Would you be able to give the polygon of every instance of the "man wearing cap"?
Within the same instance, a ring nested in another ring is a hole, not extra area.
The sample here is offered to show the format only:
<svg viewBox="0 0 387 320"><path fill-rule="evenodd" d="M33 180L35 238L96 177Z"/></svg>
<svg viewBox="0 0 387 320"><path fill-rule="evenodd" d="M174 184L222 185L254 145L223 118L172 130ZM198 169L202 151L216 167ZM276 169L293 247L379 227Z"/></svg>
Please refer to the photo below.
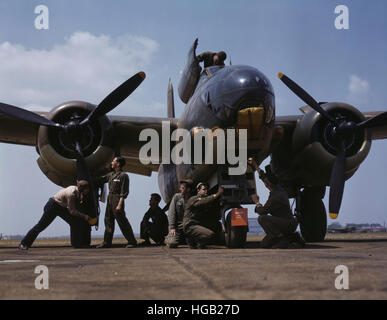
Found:
<svg viewBox="0 0 387 320"><path fill-rule="evenodd" d="M197 195L190 198L186 204L183 222L183 229L191 248L198 248L202 249L206 247L206 245L220 238L221 228L219 224L220 214L220 209L218 200L223 192L223 188L219 186L218 193L208 196L209 185L206 183L199 183L197 186Z"/></svg>
<svg viewBox="0 0 387 320"><path fill-rule="evenodd" d="M168 234L168 221L167 217L164 212L159 206L161 200L161 196L156 193L152 193L149 202L150 207L144 216L140 226L140 232L141 238L145 240L144 245L150 245L150 238L158 245L164 245L165 236Z"/></svg>
<svg viewBox="0 0 387 320"><path fill-rule="evenodd" d="M77 182L77 186L70 186L61 190L48 200L44 208L44 213L39 221L27 234L21 241L18 249L26 250L31 247L38 235L50 225L57 216L61 217L64 220L71 226L79 223L81 219L87 222L91 219L89 216L77 210L77 206L83 203L90 190L88 181L82 180Z"/></svg>
<svg viewBox="0 0 387 320"><path fill-rule="evenodd" d="M266 173L260 169L254 159L250 158L247 163L252 166L251 167L259 172L259 177L265 183L266 188L271 192L267 201L264 206L260 203L258 195L252 195L252 199L256 205L255 212L259 214L258 221L266 233L265 237L261 242L261 248L288 248L291 241L303 241L300 239L292 239L296 237L295 231L297 227L297 223L292 214L287 193L278 183L278 179L276 177L271 171L269 165L267 168Z"/></svg>
<svg viewBox="0 0 387 320"><path fill-rule="evenodd" d="M168 214L169 228L169 234L166 240L166 243L169 248L177 248L179 244L185 244L186 242L183 229L183 221L184 215L185 205L191 196L193 182L189 179L180 181L179 189L180 193L176 193L173 197L170 203Z"/></svg>
<svg viewBox="0 0 387 320"><path fill-rule="evenodd" d="M115 226L115 221L116 219L122 233L128 242L127 248L133 247L137 245L132 228L126 216L124 208L124 201L127 197L129 193L129 177L125 172L121 171L125 164L125 158L118 156L112 160L111 165L112 172L96 180L96 184L99 185L108 182L109 193L105 213L105 230L103 243L99 244L96 248L111 248Z"/></svg>
<svg viewBox="0 0 387 320"><path fill-rule="evenodd" d="M225 52L221 51L217 53L208 51L198 54L197 58L199 62L204 62L204 68L206 68L212 66L225 66L224 61L226 60L227 56Z"/></svg>

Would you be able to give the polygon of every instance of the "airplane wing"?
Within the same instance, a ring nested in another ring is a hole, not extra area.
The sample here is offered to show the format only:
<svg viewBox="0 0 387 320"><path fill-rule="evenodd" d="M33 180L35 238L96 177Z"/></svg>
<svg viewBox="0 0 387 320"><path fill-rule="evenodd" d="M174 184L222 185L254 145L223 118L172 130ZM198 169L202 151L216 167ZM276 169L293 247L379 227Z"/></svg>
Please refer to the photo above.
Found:
<svg viewBox="0 0 387 320"><path fill-rule="evenodd" d="M149 128L155 129L161 138L162 121L169 121L172 132L177 126L177 119L165 118L118 116L108 116L112 124L115 140L115 145L116 151L120 153L126 160L125 171L142 175L150 176L153 171L158 171L158 165L143 165L138 159L140 147L145 143L139 141L139 135L141 130ZM0 142L14 144L29 146L36 146L38 130L39 126L28 122L16 119L0 114ZM49 112L34 112L46 118Z"/></svg>
<svg viewBox="0 0 387 320"><path fill-rule="evenodd" d="M139 161L139 151L144 142L139 140L139 136L142 129L153 129L157 131L161 142L162 126L162 121L170 121L170 128L171 132L177 128L177 119L171 118L160 118L138 117L116 116L109 116L110 119L113 125L116 144L119 148L119 152L126 160L126 164L123 170L133 173L149 176L151 175L152 171L157 171L159 166L154 164L144 165Z"/></svg>
<svg viewBox="0 0 387 320"><path fill-rule="evenodd" d="M387 126L380 126L372 129L369 129L371 133L371 136L372 140L387 139ZM376 111L378 112L365 112L363 113L367 120L368 119L372 118L384 112L380 111Z"/></svg>
<svg viewBox="0 0 387 320"><path fill-rule="evenodd" d="M28 122L6 116L7 115L0 114L0 142L30 146L35 146L37 137L38 127L40 126ZM44 117L49 113L45 112L35 112Z"/></svg>

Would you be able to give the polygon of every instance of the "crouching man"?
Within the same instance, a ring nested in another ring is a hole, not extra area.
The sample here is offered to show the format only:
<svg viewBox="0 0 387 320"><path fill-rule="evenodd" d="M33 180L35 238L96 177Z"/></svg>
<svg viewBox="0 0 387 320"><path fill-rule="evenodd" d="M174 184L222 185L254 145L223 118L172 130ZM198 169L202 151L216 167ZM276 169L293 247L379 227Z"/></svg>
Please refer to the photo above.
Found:
<svg viewBox="0 0 387 320"><path fill-rule="evenodd" d="M87 215L75 209L84 202L90 190L88 181L82 180L77 182L77 186L70 186L61 190L48 200L44 208L44 213L39 221L27 234L22 240L19 246L19 249L26 250L31 247L37 236L49 226L58 215L60 217L72 227L77 227L82 221L88 222L91 218Z"/></svg>
<svg viewBox="0 0 387 320"><path fill-rule="evenodd" d="M259 172L259 176L270 193L269 197L264 206L260 203L258 195L252 195L252 199L256 205L255 212L259 214L258 221L264 230L266 234L260 245L263 248L289 248L291 243L298 243L304 245L304 243L299 234L294 232L297 227L297 223L293 216L290 206L287 192L279 185L277 177L268 169L266 173L258 167L255 161L250 158L248 162L251 166Z"/></svg>
<svg viewBox="0 0 387 320"><path fill-rule="evenodd" d="M144 245L150 245L150 238L158 245L164 245L165 236L168 234L168 221L167 217L163 211L159 206L159 202L161 201L161 196L156 193L152 193L149 202L150 208L145 214L141 223L140 228L140 234L141 238L145 240Z"/></svg>
<svg viewBox="0 0 387 320"><path fill-rule="evenodd" d="M205 183L199 183L197 186L197 195L190 198L186 205L183 222L183 230L191 248L194 249L196 248L203 249L212 242L215 242L221 238L221 226L219 221L220 217L220 208L218 200L223 192L223 188L219 186L218 193L208 196L209 185Z"/></svg>

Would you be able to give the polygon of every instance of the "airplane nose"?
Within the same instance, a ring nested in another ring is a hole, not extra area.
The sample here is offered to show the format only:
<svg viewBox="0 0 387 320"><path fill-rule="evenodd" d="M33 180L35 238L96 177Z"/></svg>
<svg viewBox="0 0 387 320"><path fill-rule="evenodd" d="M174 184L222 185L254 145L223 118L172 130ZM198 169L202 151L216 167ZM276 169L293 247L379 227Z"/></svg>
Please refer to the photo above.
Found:
<svg viewBox="0 0 387 320"><path fill-rule="evenodd" d="M219 118L228 122L235 122L238 112L243 109L254 107L263 107L263 109L269 100L274 105L274 96L273 89L270 82L265 75L255 68L248 66L231 66L223 80L217 83L213 91L212 107L214 108L218 117Z"/></svg>

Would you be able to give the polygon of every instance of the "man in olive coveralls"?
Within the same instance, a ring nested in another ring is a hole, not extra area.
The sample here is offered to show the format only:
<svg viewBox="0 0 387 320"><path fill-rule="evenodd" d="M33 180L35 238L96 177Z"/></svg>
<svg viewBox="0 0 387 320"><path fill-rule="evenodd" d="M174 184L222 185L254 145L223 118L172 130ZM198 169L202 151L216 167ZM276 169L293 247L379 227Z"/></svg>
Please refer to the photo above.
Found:
<svg viewBox="0 0 387 320"><path fill-rule="evenodd" d="M126 199L129 193L129 176L121 170L125 164L125 159L121 157L115 157L111 163L111 167L114 171L105 176L104 176L97 180L97 184L105 183L108 182L109 193L105 213L105 225L104 242L96 247L99 248L106 248L111 247L115 226L115 221L116 219L122 233L128 242L127 248L136 246L137 242L134 236L132 228L125 214L124 207L124 199Z"/></svg>
<svg viewBox="0 0 387 320"><path fill-rule="evenodd" d="M185 180L180 180L179 192L174 195L171 201L168 212L169 230L169 234L166 240L166 243L169 248L177 248L181 244L185 244L186 242L184 233L183 228L183 221L184 215L185 205L191 196L191 193L193 181L189 179Z"/></svg>
<svg viewBox="0 0 387 320"><path fill-rule="evenodd" d="M220 238L221 228L219 221L220 217L220 209L218 200L223 192L223 188L219 187L218 192L215 194L207 196L209 186L205 183L199 183L197 187L197 195L190 198L186 205L183 222L183 229L191 248L193 249L197 248L202 249L206 247L206 245Z"/></svg>
<svg viewBox="0 0 387 320"><path fill-rule="evenodd" d="M247 161L251 166L259 172L259 177L264 183L266 187L271 192L267 201L264 206L260 203L258 195L252 195L252 199L256 205L255 212L259 214L258 221L266 233L265 237L261 242L260 246L263 248L288 248L292 242L293 243L304 244L298 233L294 233L297 227L297 222L294 218L290 207L288 194L279 184L275 175L267 168L266 173L258 167L257 163L251 158Z"/></svg>

